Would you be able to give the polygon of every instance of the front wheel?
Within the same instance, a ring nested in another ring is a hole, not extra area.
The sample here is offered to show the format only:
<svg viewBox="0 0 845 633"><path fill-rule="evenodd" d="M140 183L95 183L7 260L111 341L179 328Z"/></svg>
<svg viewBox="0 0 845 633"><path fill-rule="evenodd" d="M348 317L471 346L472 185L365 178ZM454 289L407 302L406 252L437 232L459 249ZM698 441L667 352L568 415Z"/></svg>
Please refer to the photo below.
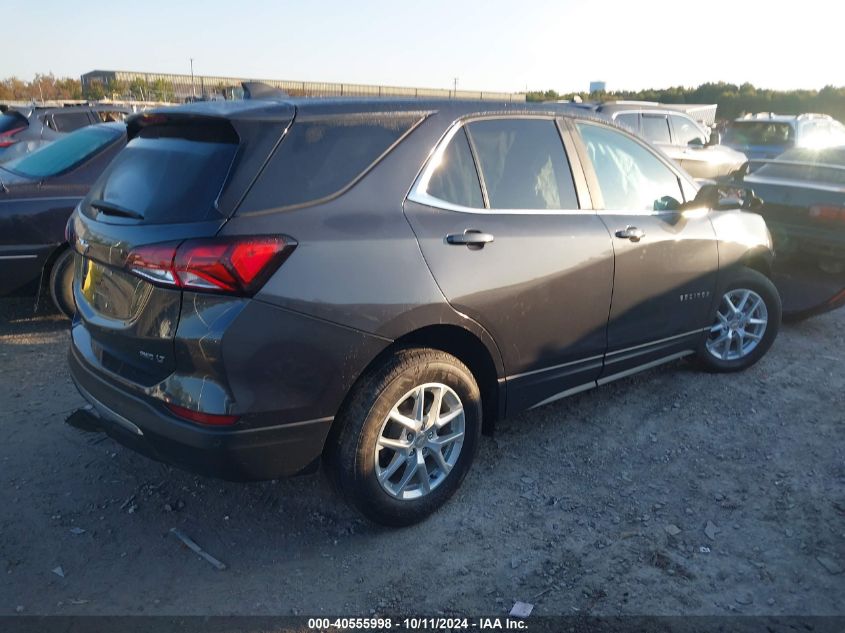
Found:
<svg viewBox="0 0 845 633"><path fill-rule="evenodd" d="M325 452L329 472L345 499L370 520L387 526L402 526L417 523L439 508L457 489L468 471L479 443L482 411L479 389L470 370L457 358L439 350L414 348L399 350L359 383L337 421L339 432Z"/></svg>
<svg viewBox="0 0 845 633"><path fill-rule="evenodd" d="M698 359L706 369L719 372L730 372L744 370L762 358L774 342L780 326L782 310L780 297L773 283L764 275L754 269L743 269L734 275L724 289L711 326L698 351Z"/></svg>

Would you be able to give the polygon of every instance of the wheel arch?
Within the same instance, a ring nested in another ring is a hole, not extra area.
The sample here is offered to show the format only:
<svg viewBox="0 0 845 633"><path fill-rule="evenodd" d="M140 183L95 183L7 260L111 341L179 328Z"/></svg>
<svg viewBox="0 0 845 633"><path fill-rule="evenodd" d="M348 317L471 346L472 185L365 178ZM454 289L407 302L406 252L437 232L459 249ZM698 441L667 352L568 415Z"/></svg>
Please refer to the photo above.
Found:
<svg viewBox="0 0 845 633"><path fill-rule="evenodd" d="M453 355L469 368L475 378L481 392L483 417L482 432L490 436L494 431L496 421L503 416L505 401L504 381L499 379L503 372L497 349L488 349L493 342L485 343L479 335L459 325L442 323L420 327L397 338L372 359L361 372L348 390L339 408L325 445L330 447L340 431L341 412L347 407L356 388L371 371L399 349L415 347L436 349Z"/></svg>
<svg viewBox="0 0 845 633"><path fill-rule="evenodd" d="M60 256L70 248L68 242L62 242L55 247L50 253L43 264L36 297L35 308L36 312L41 306L41 299L45 296L51 301L49 288L50 276L53 267Z"/></svg>

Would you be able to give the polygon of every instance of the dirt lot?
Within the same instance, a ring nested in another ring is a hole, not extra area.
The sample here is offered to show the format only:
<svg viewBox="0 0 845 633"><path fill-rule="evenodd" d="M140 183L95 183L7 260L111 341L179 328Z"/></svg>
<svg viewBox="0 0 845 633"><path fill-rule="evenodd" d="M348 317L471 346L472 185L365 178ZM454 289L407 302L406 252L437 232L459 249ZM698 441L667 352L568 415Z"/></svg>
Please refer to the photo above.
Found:
<svg viewBox="0 0 845 633"><path fill-rule="evenodd" d="M82 401L70 382L65 363L67 325L55 317L28 318L23 302L0 301L0 522L0 614L372 614L504 614L516 599L536 604L534 614L845 614L845 310L784 329L769 356L741 376L699 374L688 363L676 363L505 421L495 438L485 438L473 470L455 500L424 524L393 532L365 524L334 495L321 475L247 485L206 480L150 461L99 435L80 432L62 422ZM229 566L219 572L167 534L175 526Z"/></svg>

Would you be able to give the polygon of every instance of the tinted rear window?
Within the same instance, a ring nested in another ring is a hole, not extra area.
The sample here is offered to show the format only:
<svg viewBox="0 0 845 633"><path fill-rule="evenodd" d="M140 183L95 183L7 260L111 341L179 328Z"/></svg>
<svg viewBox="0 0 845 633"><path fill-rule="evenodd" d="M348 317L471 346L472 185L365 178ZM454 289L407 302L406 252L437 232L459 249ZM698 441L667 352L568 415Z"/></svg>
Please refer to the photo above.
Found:
<svg viewBox="0 0 845 633"><path fill-rule="evenodd" d="M60 132L70 132L92 124L87 111L73 111L75 112L57 113L53 115L53 121L55 125L55 129Z"/></svg>
<svg viewBox="0 0 845 633"><path fill-rule="evenodd" d="M217 215L216 200L225 182L238 146L235 142L221 142L220 136L211 136L212 140L203 140L203 135L194 130L177 126L163 126L159 128L145 128L138 137L132 139L93 186L86 201L97 201L130 211L143 217L144 223L158 224L199 221L210 219ZM92 217L98 213L87 204L83 208Z"/></svg>
<svg viewBox="0 0 845 633"><path fill-rule="evenodd" d="M783 153L777 160L803 164L790 164L765 163L753 173L770 178L780 178L790 180L805 180L813 182L840 185L845 185L845 148L834 148L825 150L797 149L789 150Z"/></svg>
<svg viewBox="0 0 845 633"><path fill-rule="evenodd" d="M729 125L725 133L725 142L738 145L761 146L778 146L786 144L794 139L794 133L792 127L786 123L763 121L739 121Z"/></svg>
<svg viewBox="0 0 845 633"><path fill-rule="evenodd" d="M55 141L33 152L3 164L5 169L26 177L37 179L55 176L71 169L105 148L121 136L120 129L105 126L84 128Z"/></svg>
<svg viewBox="0 0 845 633"><path fill-rule="evenodd" d="M308 203L334 195L350 185L366 171L397 141L421 119L421 114L387 114L380 113L323 117L307 120L296 120L251 191L239 212L244 213L271 208L292 206Z"/></svg>
<svg viewBox="0 0 845 633"><path fill-rule="evenodd" d="M28 126L28 122L24 116L17 113L9 112L0 115L0 133L8 132L8 131Z"/></svg>
<svg viewBox="0 0 845 633"><path fill-rule="evenodd" d="M472 208L480 208L484 206L479 180L466 134L463 127L452 139L443 154L440 164L432 175L427 188L427 194L450 203Z"/></svg>

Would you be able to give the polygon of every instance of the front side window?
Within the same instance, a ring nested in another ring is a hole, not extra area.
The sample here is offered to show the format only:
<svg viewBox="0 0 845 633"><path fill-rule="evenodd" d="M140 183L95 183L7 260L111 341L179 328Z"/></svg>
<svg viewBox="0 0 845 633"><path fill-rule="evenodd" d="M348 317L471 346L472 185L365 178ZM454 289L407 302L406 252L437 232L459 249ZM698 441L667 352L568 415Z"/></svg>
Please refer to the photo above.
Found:
<svg viewBox="0 0 845 633"><path fill-rule="evenodd" d="M633 211L663 211L672 207L672 201L680 202L683 198L677 175L652 152L636 141L613 129L593 124L577 123L577 127L595 172L603 199L605 209Z"/></svg>
<svg viewBox="0 0 845 633"><path fill-rule="evenodd" d="M69 170L112 143L120 137L122 132L114 127L86 127L51 143L31 153L5 163L4 168L15 173L29 178L40 179L55 176Z"/></svg>
<svg viewBox="0 0 845 633"><path fill-rule="evenodd" d="M428 194L449 203L472 208L482 208L484 205L479 181L465 130L461 128L451 140L443 153L440 163L432 174L427 189Z"/></svg>
<svg viewBox="0 0 845 633"><path fill-rule="evenodd" d="M578 204L570 168L555 121L545 119L493 119L473 122L466 127L475 149L479 166L486 189L490 209L578 209Z"/></svg>
<svg viewBox="0 0 845 633"><path fill-rule="evenodd" d="M649 115L643 114L642 118L643 136L649 141L653 143L662 143L666 144L670 143L670 134L668 122L666 115Z"/></svg>
<svg viewBox="0 0 845 633"><path fill-rule="evenodd" d="M678 115L670 115L676 145L687 145L697 139L702 146L705 142L704 134L693 121L686 117Z"/></svg>

